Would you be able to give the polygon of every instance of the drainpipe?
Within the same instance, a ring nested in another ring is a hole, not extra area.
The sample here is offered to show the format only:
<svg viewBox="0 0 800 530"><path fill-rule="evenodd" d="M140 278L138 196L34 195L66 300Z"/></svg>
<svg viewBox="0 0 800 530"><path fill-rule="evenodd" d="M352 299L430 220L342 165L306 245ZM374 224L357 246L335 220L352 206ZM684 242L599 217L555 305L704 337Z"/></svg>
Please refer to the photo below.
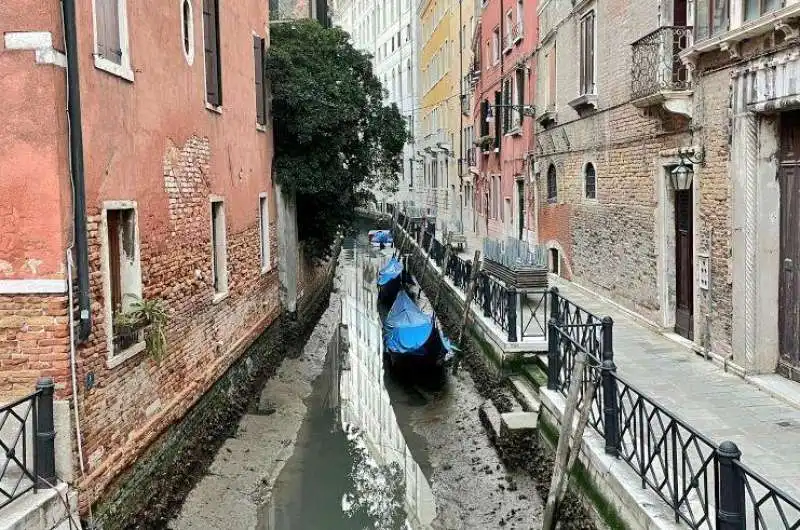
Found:
<svg viewBox="0 0 800 530"><path fill-rule="evenodd" d="M74 234L77 260L79 320L78 341L83 344L88 338L92 328L89 289L89 268L85 187L82 131L78 55L75 0L62 0L67 64L67 77L70 162L74 193L73 209L74 223Z"/></svg>

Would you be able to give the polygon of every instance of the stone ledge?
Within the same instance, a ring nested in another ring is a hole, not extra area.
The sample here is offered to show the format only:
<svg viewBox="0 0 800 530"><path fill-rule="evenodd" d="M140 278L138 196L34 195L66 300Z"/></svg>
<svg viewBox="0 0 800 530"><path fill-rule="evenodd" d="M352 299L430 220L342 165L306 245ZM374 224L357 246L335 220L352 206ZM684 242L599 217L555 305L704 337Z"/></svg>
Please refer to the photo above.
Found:
<svg viewBox="0 0 800 530"><path fill-rule="evenodd" d="M588 425L583 436L579 460L586 469L592 482L606 502L614 508L626 525L630 528L638 528L650 530L671 530L684 529L684 525L675 522L673 513L657 495L650 490L641 488L641 480L624 461L606 455L604 451L604 440ZM540 388L540 396L542 404L541 417L553 425L559 426L566 405L564 397L560 393Z"/></svg>

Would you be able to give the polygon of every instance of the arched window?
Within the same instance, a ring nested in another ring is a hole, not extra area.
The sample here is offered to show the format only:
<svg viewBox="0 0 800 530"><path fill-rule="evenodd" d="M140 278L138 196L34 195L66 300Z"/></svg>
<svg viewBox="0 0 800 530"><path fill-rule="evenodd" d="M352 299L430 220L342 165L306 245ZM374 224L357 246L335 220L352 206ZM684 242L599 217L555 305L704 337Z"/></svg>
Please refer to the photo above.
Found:
<svg viewBox="0 0 800 530"><path fill-rule="evenodd" d="M194 53L193 10L190 0L182 0L181 5L181 16L182 26L181 24L182 47L187 63L191 65L193 63Z"/></svg>
<svg viewBox="0 0 800 530"><path fill-rule="evenodd" d="M585 197L588 199L596 199L596 172L594 167L592 163L587 163L584 170L584 183Z"/></svg>
<svg viewBox="0 0 800 530"><path fill-rule="evenodd" d="M548 202L557 202L557 175L555 165L551 164L549 167L547 175L547 196Z"/></svg>

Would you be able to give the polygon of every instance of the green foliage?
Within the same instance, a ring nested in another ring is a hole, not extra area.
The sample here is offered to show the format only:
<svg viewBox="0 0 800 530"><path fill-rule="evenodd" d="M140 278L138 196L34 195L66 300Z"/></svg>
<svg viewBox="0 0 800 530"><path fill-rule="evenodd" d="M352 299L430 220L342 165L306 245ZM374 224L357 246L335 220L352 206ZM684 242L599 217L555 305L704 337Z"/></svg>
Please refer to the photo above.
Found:
<svg viewBox="0 0 800 530"><path fill-rule="evenodd" d="M313 20L271 24L271 44L265 63L266 74L271 83L275 146L274 175L284 192L295 195L297 203L299 237L312 258L326 258L338 231L350 226L355 218L355 209L374 199L371 189L395 191L401 164L400 156L407 136L405 122L395 105L383 105L384 88L373 73L370 56L353 48L348 34L338 28L326 29Z"/></svg>
<svg viewBox="0 0 800 530"><path fill-rule="evenodd" d="M132 294L125 295L134 299L128 311L117 314L115 318L115 325L132 329L146 327L145 340L147 351L155 360L160 360L166 352L167 345L166 341L165 328L168 321L168 311L165 303L159 299L147 300Z"/></svg>

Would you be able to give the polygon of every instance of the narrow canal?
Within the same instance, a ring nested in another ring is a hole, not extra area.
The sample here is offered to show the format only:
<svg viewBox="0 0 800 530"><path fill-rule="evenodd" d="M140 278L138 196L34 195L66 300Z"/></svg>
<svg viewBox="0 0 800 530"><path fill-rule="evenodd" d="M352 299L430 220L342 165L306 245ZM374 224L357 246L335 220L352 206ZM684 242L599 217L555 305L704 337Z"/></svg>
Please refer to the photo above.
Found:
<svg viewBox="0 0 800 530"><path fill-rule="evenodd" d="M447 529L540 528L541 505L533 481L525 472L507 471L487 437L477 414L483 401L466 369L448 377L443 385L425 386L407 378L401 380L384 370L380 350L381 333L372 296L377 269L392 253L371 248L366 234L372 226L364 224L345 242L330 303L298 358L286 358L260 394L258 404L242 418L236 434L223 444L208 472L187 498L180 515L169 526L174 529L278 530ZM343 319L348 325L349 348L338 354L329 345ZM420 305L429 312L429 303L421 295Z"/></svg>
<svg viewBox="0 0 800 530"><path fill-rule="evenodd" d="M523 474L507 473L487 439L478 418L478 406L483 402L464 370L440 387L430 387L408 378L400 379L383 369L379 348L380 330L369 288L375 272L393 250L380 251L369 246L366 225L355 234L346 240L340 260L340 284L343 312L350 310L349 327L364 328L351 331L350 348L340 356L329 352L321 375L315 380L313 393L307 401L308 413L303 423L293 453L277 479L263 528L271 530L350 529L375 528L385 529L536 528L539 510L532 481ZM429 305L422 295L421 306L430 312ZM369 337L362 342L357 336Z"/></svg>

